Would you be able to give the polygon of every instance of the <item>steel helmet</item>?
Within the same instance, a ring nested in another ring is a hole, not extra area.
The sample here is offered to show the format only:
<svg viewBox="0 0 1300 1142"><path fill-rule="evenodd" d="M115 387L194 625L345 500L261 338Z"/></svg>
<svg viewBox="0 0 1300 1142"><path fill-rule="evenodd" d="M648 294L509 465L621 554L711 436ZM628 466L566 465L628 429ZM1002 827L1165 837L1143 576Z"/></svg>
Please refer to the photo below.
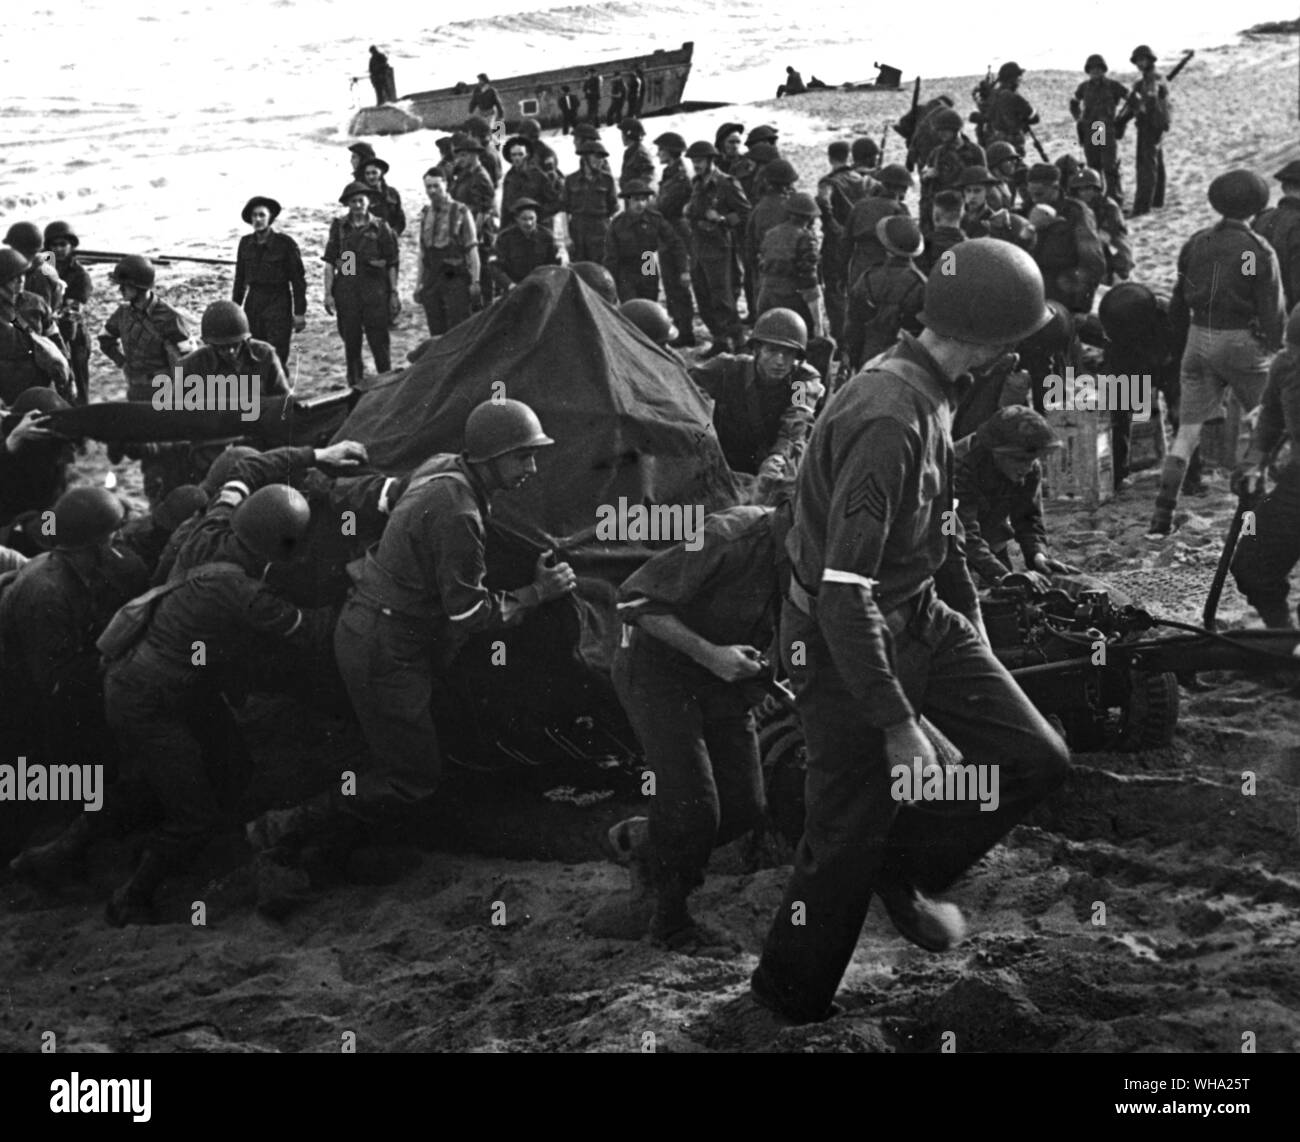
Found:
<svg viewBox="0 0 1300 1142"><path fill-rule="evenodd" d="M664 346L677 336L677 331L664 307L651 300L639 298L634 298L622 304L619 311L655 344Z"/></svg>
<svg viewBox="0 0 1300 1142"><path fill-rule="evenodd" d="M112 281L120 285L125 284L148 290L153 287L156 277L155 267L147 257L140 255L128 255L119 261L109 276Z"/></svg>
<svg viewBox="0 0 1300 1142"><path fill-rule="evenodd" d="M1051 313L1051 320L1025 340L1022 344L1025 349L1037 349L1046 352L1055 352L1063 349L1070 344L1074 336L1075 326L1073 315L1064 304L1056 300L1048 300L1047 305Z"/></svg>
<svg viewBox="0 0 1300 1142"><path fill-rule="evenodd" d="M817 217L821 211L812 196L802 192L796 192L789 195L785 201L785 209L787 214L799 217Z"/></svg>
<svg viewBox="0 0 1300 1142"><path fill-rule="evenodd" d="M976 443L983 448L999 453L1036 455L1040 452L1059 448L1063 445L1042 415L1026 405L1011 405L999 409L979 427L976 433Z"/></svg>
<svg viewBox="0 0 1300 1142"><path fill-rule="evenodd" d="M44 234L44 244L46 248L51 248L56 241L63 239L69 240L74 248L79 247L79 239L69 223L60 220L52 222L45 227Z"/></svg>
<svg viewBox="0 0 1300 1142"><path fill-rule="evenodd" d="M212 303L205 309L201 321L201 339L208 344L216 346L239 344L251 336L250 326L242 306L230 300L221 300Z"/></svg>
<svg viewBox="0 0 1300 1142"><path fill-rule="evenodd" d="M687 145L684 139L680 134L673 132L664 132L654 140L654 145L659 148L673 153L680 154L686 150Z"/></svg>
<svg viewBox="0 0 1300 1142"><path fill-rule="evenodd" d="M1043 278L1037 265L1027 253L1011 243L991 238L975 238L956 244L944 255L952 260L952 273L932 274L926 281L923 309L919 316L930 331L941 336L981 345L1013 344L1022 341L1053 318L1046 304Z"/></svg>
<svg viewBox="0 0 1300 1142"><path fill-rule="evenodd" d="M1015 61L1010 61L1001 65L997 74L997 80L1002 81L1019 78L1026 72Z"/></svg>
<svg viewBox="0 0 1300 1142"><path fill-rule="evenodd" d="M777 307L767 310L758 317L751 335L751 341L796 349L802 353L808 348L808 333L805 321L798 313L790 309Z"/></svg>
<svg viewBox="0 0 1300 1142"><path fill-rule="evenodd" d="M187 484L172 489L163 500L151 510L151 519L154 525L161 530L170 534L183 522L207 507L209 497L199 486Z"/></svg>
<svg viewBox="0 0 1300 1142"><path fill-rule="evenodd" d="M15 415L22 416L33 410L46 413L68 408L69 404L54 389L44 385L34 385L20 392L10 406L9 412Z"/></svg>
<svg viewBox="0 0 1300 1142"><path fill-rule="evenodd" d="M1108 66L1104 57L1099 54L1094 53L1087 58L1084 69L1086 73L1095 67L1099 67L1103 70L1108 70Z"/></svg>
<svg viewBox="0 0 1300 1142"><path fill-rule="evenodd" d="M770 186L792 186L800 179L793 165L786 160L778 158L767 163L763 169L763 177Z"/></svg>
<svg viewBox="0 0 1300 1142"><path fill-rule="evenodd" d="M1103 182L1099 173L1091 168L1082 168L1071 177L1069 185L1071 190L1075 190L1091 188L1101 191L1103 187Z"/></svg>
<svg viewBox="0 0 1300 1142"><path fill-rule="evenodd" d="M853 162L857 165L874 166L877 162L880 156L879 146L874 139L867 137L860 137L853 140L851 152Z"/></svg>
<svg viewBox="0 0 1300 1142"><path fill-rule="evenodd" d="M1127 342L1135 340L1145 340L1159 316L1159 305L1155 293L1147 286L1134 282L1123 282L1106 292L1098 305L1098 316L1107 338L1116 342Z"/></svg>
<svg viewBox="0 0 1300 1142"><path fill-rule="evenodd" d="M1009 159L1015 159L1019 157L1015 147L1010 143L1003 140L998 140L991 143L987 149L986 154L987 166L991 168Z"/></svg>
<svg viewBox="0 0 1300 1142"><path fill-rule="evenodd" d="M965 124L961 114L952 108L943 108L934 112L930 118L931 128L936 131L949 130L960 132Z"/></svg>
<svg viewBox="0 0 1300 1142"><path fill-rule="evenodd" d="M707 158L712 159L719 157L719 152L713 144L705 140L701 140L691 143L685 153L686 158L691 159Z"/></svg>
<svg viewBox="0 0 1300 1142"><path fill-rule="evenodd" d="M4 241L9 246L30 258L42 249L43 243L43 234L40 228L34 223L27 221L13 223L7 231Z"/></svg>
<svg viewBox="0 0 1300 1142"><path fill-rule="evenodd" d="M5 283L22 276L30 269L32 264L30 260L17 250L9 247L0 248L0 283Z"/></svg>
<svg viewBox="0 0 1300 1142"><path fill-rule="evenodd" d="M744 144L749 148L757 143L764 142L773 143L777 140L779 133L776 128L770 125L760 125L750 130Z"/></svg>
<svg viewBox="0 0 1300 1142"><path fill-rule="evenodd" d="M1209 185L1208 198L1211 206L1226 218L1242 220L1252 217L1267 206L1270 193L1268 184L1263 177L1253 171L1239 168L1217 176Z"/></svg>
<svg viewBox="0 0 1300 1142"><path fill-rule="evenodd" d="M583 261L572 263L570 267L587 286L601 295L606 301L615 306L619 304L617 289L613 276L607 268L595 262Z"/></svg>
<svg viewBox="0 0 1300 1142"><path fill-rule="evenodd" d="M298 553L310 522L310 509L305 496L287 484L272 484L259 489L241 503L231 516L231 527L235 535L258 556L271 562L288 562Z"/></svg>
<svg viewBox="0 0 1300 1142"><path fill-rule="evenodd" d="M644 137L645 133L644 127L640 119L633 117L627 117L619 122L619 129L622 134L629 135L633 135L639 139Z"/></svg>
<svg viewBox="0 0 1300 1142"><path fill-rule="evenodd" d="M888 164L880 170L877 179L884 185L888 187L911 189L914 184L912 175L902 164Z"/></svg>
<svg viewBox="0 0 1300 1142"><path fill-rule="evenodd" d="M554 440L546 435L535 412L525 403L510 399L487 401L477 406L470 414L465 426L465 455L470 462L485 462L521 449L532 449L555 444Z"/></svg>
<svg viewBox="0 0 1300 1142"><path fill-rule="evenodd" d="M875 232L877 239L888 252L897 256L912 258L921 253L924 247L924 240L916 221L905 215L892 215L881 219L876 223Z"/></svg>
<svg viewBox="0 0 1300 1142"><path fill-rule="evenodd" d="M1133 51L1130 57L1130 62L1135 64L1144 58L1154 62L1157 58L1150 46L1145 44L1139 44Z"/></svg>
<svg viewBox="0 0 1300 1142"><path fill-rule="evenodd" d="M121 502L103 487L83 485L70 489L59 498L54 507L54 532L51 538L53 547L58 550L76 550L96 546L112 535L121 525L125 517L125 510Z"/></svg>

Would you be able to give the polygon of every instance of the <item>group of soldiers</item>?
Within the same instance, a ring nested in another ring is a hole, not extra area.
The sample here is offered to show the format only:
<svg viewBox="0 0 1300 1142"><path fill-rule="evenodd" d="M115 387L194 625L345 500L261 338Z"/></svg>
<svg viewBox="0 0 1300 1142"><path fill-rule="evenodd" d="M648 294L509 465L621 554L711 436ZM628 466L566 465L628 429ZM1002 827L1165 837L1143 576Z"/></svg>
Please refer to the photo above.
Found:
<svg viewBox="0 0 1300 1142"><path fill-rule="evenodd" d="M804 194L772 128L723 123L712 141L660 134L656 167L638 120L624 119L621 177L616 184L598 136L579 135L579 170L560 177L554 151L527 125L497 153L474 127L445 141L443 160L425 172L417 292L433 336L443 335L540 266L570 262L596 304L615 307L665 351L692 347L696 306L713 344L685 361L683 380L708 397L722 455L750 490L747 503L708 516L701 542L661 550L620 586L613 683L657 784L647 815L619 823L609 841L632 875L632 889L597 904L584 923L591 936L652 939L678 951L708 951L735 941L687 908L715 846L762 825L764 796L752 709L775 656L793 686L808 748L807 817L791 880L731 1029L745 1042L780 1025L826 1019L874 893L901 935L931 952L955 947L965 932L959 909L936 898L1067 777L1069 750L991 651L978 593L1011 575L1014 539L1031 584L1075 572L1053 556L1042 512L1043 458L1060 444L1043 413L1043 380L1071 362L1155 377L1178 423L1160 478L1152 535L1169 534L1204 423L1221 414L1226 393L1263 413L1233 485L1260 486L1279 438L1300 428L1300 161L1275 172L1283 198L1269 210L1270 185L1251 170L1219 174L1207 193L1221 220L1187 240L1169 298L1136 281L1106 135L1085 158L1026 165L1010 122L1025 111L1012 64L981 115L987 148L964 136L962 117L941 103L908 132L933 139L920 156L920 218L907 208L917 180L865 138L832 142L814 194ZM14 227L0 256L0 482L9 541L0 588L4 740L56 760L111 758L120 769L108 803L153 821L140 862L106 907L113 925L147 920L158 888L229 823L251 770L230 706L252 689L315 684L308 658L335 673L369 747L355 784L246 823L268 911L302 896L305 853L383 833L438 795L444 765L432 709L436 687L473 634L519 626L578 587L575 568L541 554L526 587L500 592L486 586L486 524L493 499L537 478L538 451L557 445L530 407L491 399L468 414L461 453L431 456L411 474L370 472L364 447L190 450L193 480L145 476L152 512L132 522L108 489L69 481L77 459L52 414L66 405L46 357L76 343L74 302L90 296L71 226ZM268 396L288 394L284 366L306 311L305 271L297 244L273 228L281 206L261 195L246 203L233 295L206 308L196 349L184 317L156 294L149 260L125 257L111 273L122 299L98 340L140 400L156 372L249 372ZM361 143L325 251L325 298L345 343L350 383L360 383L362 336L385 372L405 214L382 161ZM1270 626L1292 626L1287 577L1300 552L1296 463L1285 466L1233 568L1243 592ZM1001 767L1000 803L902 804L889 793L892 766L937 762L933 726L972 764ZM57 839L19 854L11 868L39 882L57 878L110 825L85 813ZM1089 60L1089 84L1104 83L1104 61ZM1080 121L1099 112L1081 88ZM355 523L340 547L340 514ZM514 223L492 233L499 209Z"/></svg>

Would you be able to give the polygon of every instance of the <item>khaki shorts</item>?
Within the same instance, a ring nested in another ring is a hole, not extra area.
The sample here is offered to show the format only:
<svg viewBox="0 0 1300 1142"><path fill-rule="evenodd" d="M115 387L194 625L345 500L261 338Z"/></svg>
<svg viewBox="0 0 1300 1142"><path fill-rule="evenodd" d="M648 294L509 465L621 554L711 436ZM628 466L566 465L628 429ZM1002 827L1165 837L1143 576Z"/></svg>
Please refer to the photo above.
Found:
<svg viewBox="0 0 1300 1142"><path fill-rule="evenodd" d="M1253 409L1260 401L1266 383L1271 357L1250 330L1234 329L1214 331L1192 324L1181 364L1180 424L1202 424L1223 414L1224 393L1231 388L1245 412Z"/></svg>

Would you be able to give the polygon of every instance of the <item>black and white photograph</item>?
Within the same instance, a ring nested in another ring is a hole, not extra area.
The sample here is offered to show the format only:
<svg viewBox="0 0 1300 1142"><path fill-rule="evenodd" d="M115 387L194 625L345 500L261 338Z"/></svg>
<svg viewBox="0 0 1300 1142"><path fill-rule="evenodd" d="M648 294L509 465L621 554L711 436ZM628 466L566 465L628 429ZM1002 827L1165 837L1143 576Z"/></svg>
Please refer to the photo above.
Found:
<svg viewBox="0 0 1300 1142"><path fill-rule="evenodd" d="M0 1052L43 1057L21 1086L44 1119L169 1121L144 1055L1017 1054L1063 1075L1084 1055L1112 1060L1090 1095L1097 1118L1248 1118L1254 1057L1300 1052L1300 469L1300 20L1274 0L1223 5L1085 0L1044 10L769 0L447 5L370 10L337 0L89 0L7 13L0 53L0 890ZM924 1069L890 1068L890 1084L933 1099Z"/></svg>

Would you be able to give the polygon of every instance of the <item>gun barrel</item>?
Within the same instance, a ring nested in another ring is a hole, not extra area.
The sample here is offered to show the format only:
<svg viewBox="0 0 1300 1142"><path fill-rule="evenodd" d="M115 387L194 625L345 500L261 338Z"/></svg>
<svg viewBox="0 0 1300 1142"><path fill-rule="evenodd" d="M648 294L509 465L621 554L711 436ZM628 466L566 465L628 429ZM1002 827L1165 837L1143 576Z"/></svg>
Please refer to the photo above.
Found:
<svg viewBox="0 0 1300 1142"><path fill-rule="evenodd" d="M203 264L233 266L237 264L234 260L182 254L159 254L150 256L151 261L159 265L169 265L176 262L191 262ZM128 255L123 252L84 250L78 249L77 255L80 260L91 262L117 262Z"/></svg>

